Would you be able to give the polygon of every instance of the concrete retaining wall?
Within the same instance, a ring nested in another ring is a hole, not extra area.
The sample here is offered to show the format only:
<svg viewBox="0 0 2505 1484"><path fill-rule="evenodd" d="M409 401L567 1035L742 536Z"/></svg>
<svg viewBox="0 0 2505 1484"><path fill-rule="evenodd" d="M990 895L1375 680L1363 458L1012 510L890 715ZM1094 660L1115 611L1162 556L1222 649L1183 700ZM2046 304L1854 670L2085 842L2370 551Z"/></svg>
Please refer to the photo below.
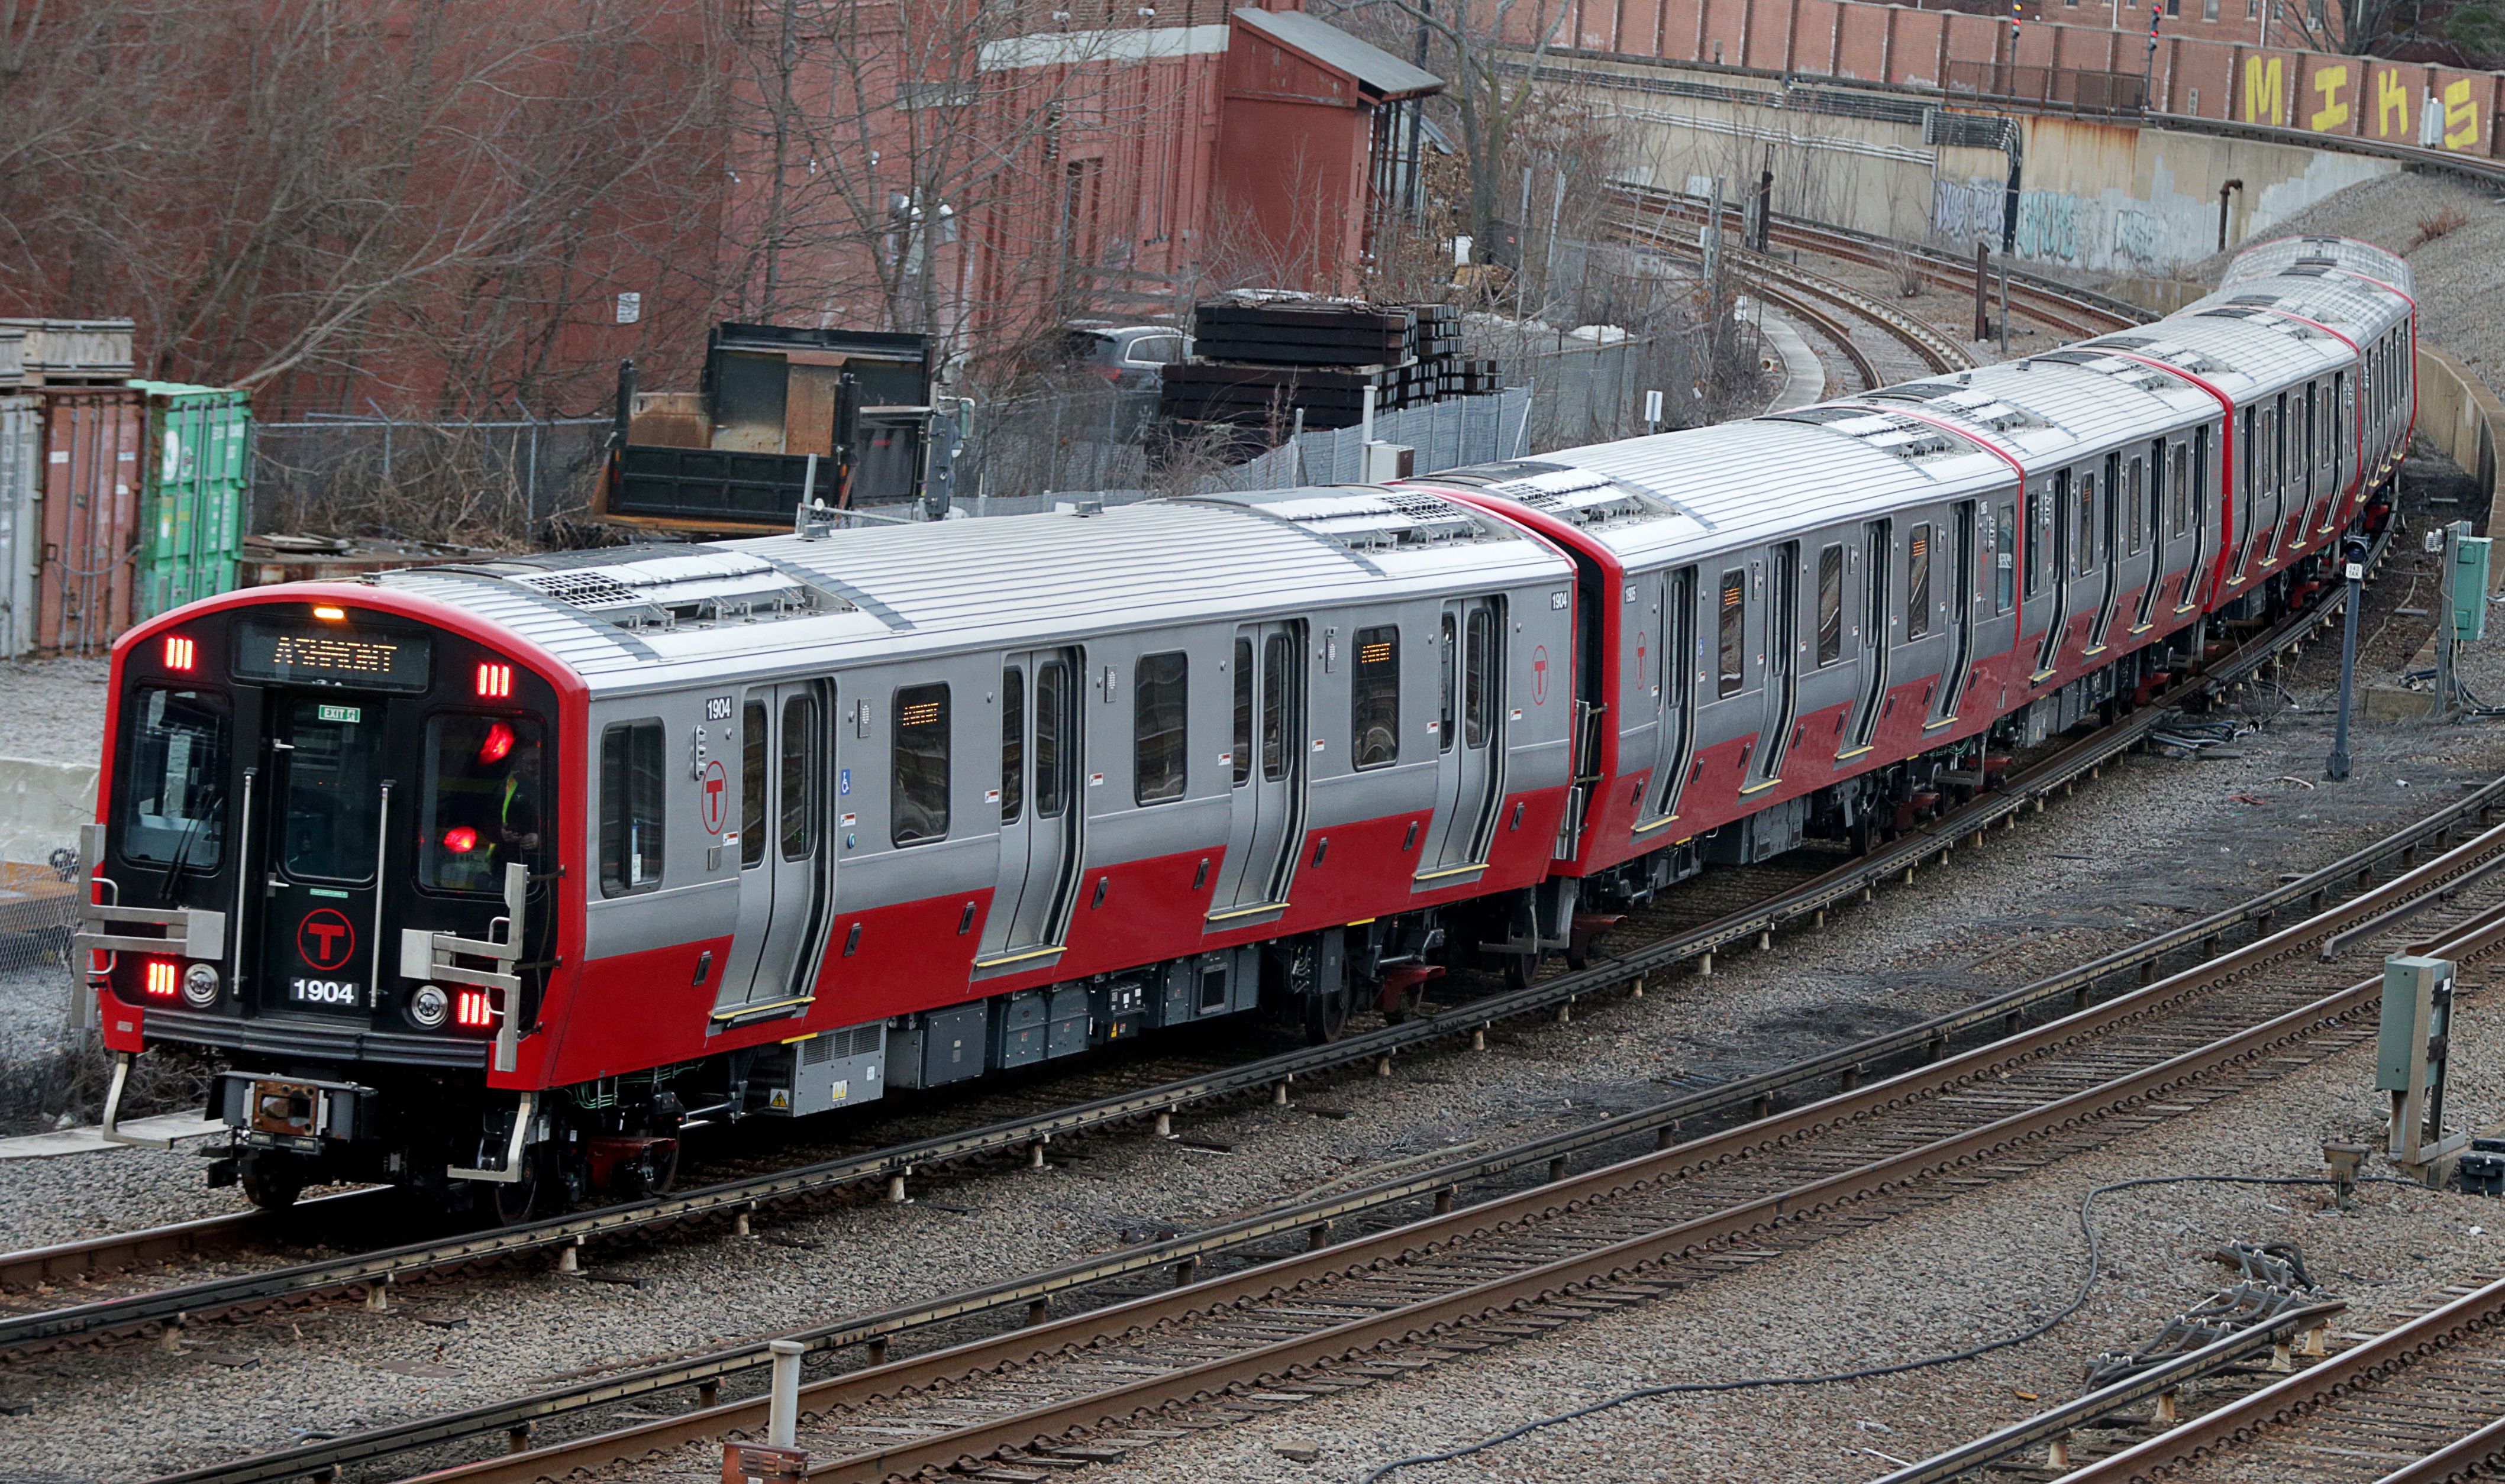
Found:
<svg viewBox="0 0 2505 1484"><path fill-rule="evenodd" d="M2472 508L2487 511L2483 530L2492 535L2505 530L2505 511L2498 510L2498 502L2505 497L2505 485L2500 485L2499 445L2505 439L2505 403L2452 355L2423 344L2417 350L2418 388L2417 433L2439 447L2478 482ZM2505 571L2491 570L2491 585L2505 587Z"/></svg>

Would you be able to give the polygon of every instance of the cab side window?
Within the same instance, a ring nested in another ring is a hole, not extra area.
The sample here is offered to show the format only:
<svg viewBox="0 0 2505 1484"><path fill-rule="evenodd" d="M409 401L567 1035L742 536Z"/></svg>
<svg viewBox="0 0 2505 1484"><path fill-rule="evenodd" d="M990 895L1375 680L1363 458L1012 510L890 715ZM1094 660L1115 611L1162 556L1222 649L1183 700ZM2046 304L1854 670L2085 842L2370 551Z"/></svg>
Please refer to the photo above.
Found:
<svg viewBox="0 0 2505 1484"><path fill-rule="evenodd" d="M1398 695L1399 635L1396 624L1362 628L1356 632L1356 662L1352 684L1352 727L1354 766L1359 769L1381 767L1396 760L1399 749L1399 699Z"/></svg>
<svg viewBox="0 0 2505 1484"><path fill-rule="evenodd" d="M950 689L945 683L901 688L896 692L891 802L891 841L898 847L944 839L949 830L950 742Z"/></svg>
<svg viewBox="0 0 2505 1484"><path fill-rule="evenodd" d="M611 725L602 736L600 789L600 877L603 896L617 897L653 890L662 883L664 833L664 734L661 721L653 719Z"/></svg>
<svg viewBox="0 0 2505 1484"><path fill-rule="evenodd" d="M1143 655L1135 666L1135 802L1145 805L1182 798L1186 788L1187 655L1182 651Z"/></svg>

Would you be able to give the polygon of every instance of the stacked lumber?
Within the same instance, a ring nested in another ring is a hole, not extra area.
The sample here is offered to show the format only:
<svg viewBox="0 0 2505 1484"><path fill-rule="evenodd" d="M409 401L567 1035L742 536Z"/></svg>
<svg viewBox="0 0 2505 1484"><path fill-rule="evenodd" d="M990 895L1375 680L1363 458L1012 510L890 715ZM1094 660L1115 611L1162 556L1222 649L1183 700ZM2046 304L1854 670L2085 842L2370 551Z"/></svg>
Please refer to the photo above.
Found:
<svg viewBox="0 0 2505 1484"><path fill-rule="evenodd" d="M1194 320L1194 360L1164 369L1161 407L1168 417L1185 420L1289 424L1299 408L1309 429L1354 426L1361 418L1365 389L1372 387L1378 412L1429 404L1443 398L1498 390L1500 379L1494 360L1464 360L1459 306L1447 304L1376 305L1334 301L1218 301L1197 305Z"/></svg>

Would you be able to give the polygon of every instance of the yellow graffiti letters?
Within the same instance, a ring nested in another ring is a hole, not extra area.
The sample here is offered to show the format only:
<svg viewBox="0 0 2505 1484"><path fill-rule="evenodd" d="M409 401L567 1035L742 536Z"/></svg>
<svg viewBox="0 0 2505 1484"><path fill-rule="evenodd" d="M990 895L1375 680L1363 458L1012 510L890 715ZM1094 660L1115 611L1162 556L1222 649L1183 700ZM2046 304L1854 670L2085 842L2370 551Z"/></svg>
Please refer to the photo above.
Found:
<svg viewBox="0 0 2505 1484"><path fill-rule="evenodd" d="M2276 55L2267 56L2254 55L2245 57L2243 99L2243 119L2248 124L2278 124L2280 120L2283 80L2283 58Z"/></svg>
<svg viewBox="0 0 2505 1484"><path fill-rule="evenodd" d="M2479 108L2472 96L2472 83L2464 78L2447 84L2442 94L2446 106L2443 144L2447 149L2457 150L2474 147L2480 141Z"/></svg>
<svg viewBox="0 0 2505 1484"><path fill-rule="evenodd" d="M2388 69L2375 74L2377 124L2377 136L2388 138L2394 134L2396 125L2399 131L2406 134L2411 119L2407 88L2401 83L2398 71Z"/></svg>
<svg viewBox="0 0 2505 1484"><path fill-rule="evenodd" d="M2349 121L2351 112L2348 103L2340 96L2348 84L2348 69L2344 65L2319 67L2311 79L2313 88L2322 95L2323 106L2309 117L2309 127L2317 131L2336 129Z"/></svg>

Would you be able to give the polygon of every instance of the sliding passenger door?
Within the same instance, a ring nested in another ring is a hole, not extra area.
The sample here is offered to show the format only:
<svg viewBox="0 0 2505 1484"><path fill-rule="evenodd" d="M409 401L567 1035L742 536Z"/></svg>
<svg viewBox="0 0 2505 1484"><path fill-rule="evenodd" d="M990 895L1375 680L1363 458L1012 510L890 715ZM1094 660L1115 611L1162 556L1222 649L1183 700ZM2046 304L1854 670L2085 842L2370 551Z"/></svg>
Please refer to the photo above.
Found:
<svg viewBox="0 0 2505 1484"><path fill-rule="evenodd" d="M2048 679L2057 667L2067 624L2072 545L2070 511L2073 483L2070 470L2055 473L2049 491L2038 491L2029 496L2035 514L2030 524L2029 595L2035 594L2039 573L2050 575L2041 584L2049 593L2032 681Z"/></svg>
<svg viewBox="0 0 2505 1484"><path fill-rule="evenodd" d="M1078 861L1083 811L1075 806L1078 764L1076 741L1077 686L1083 663L1076 650L1048 650L1008 655L1003 666L999 876L977 961L984 967L1059 948L1068 919L1072 885Z"/></svg>
<svg viewBox="0 0 2505 1484"><path fill-rule="evenodd" d="M1779 782L1796 712L1799 666L1799 543L1793 542L1771 547L1766 559L1765 602L1764 716L1752 760L1751 776L1742 792L1767 788Z"/></svg>
<svg viewBox="0 0 2505 1484"><path fill-rule="evenodd" d="M1854 760L1871 749L1877 724L1888 688L1891 656L1891 618L1892 522L1884 519L1869 521L1864 527L1862 566L1866 581L1863 596L1862 685L1838 760Z"/></svg>
<svg viewBox="0 0 2505 1484"><path fill-rule="evenodd" d="M1211 909L1213 919L1257 909L1285 901L1294 840L1300 835L1305 796L1305 640L1301 619L1243 625L1237 629L1229 660L1233 704L1229 837Z"/></svg>
<svg viewBox="0 0 2505 1484"><path fill-rule="evenodd" d="M1661 577L1661 620L1658 634L1657 689L1660 711L1650 801L1639 817L1639 832L1675 818L1695 753L1698 646L1698 570L1690 565Z"/></svg>
<svg viewBox="0 0 2505 1484"><path fill-rule="evenodd" d="M715 1016L808 999L812 992L813 946L823 935L830 896L826 795L832 688L825 683L801 682L752 688L741 700L739 894L734 938L718 996Z"/></svg>
<svg viewBox="0 0 2505 1484"><path fill-rule="evenodd" d="M1418 874L1420 879L1472 869L1485 864L1503 784L1504 714L1501 708L1502 604L1498 598L1474 598L1444 605L1438 633L1441 647L1436 805Z"/></svg>
<svg viewBox="0 0 2505 1484"><path fill-rule="evenodd" d="M1968 499L1955 505L1950 584L1949 655L1940 683L1933 690L1926 729L1956 721L1973 661L1979 587L1977 554L1978 504Z"/></svg>

